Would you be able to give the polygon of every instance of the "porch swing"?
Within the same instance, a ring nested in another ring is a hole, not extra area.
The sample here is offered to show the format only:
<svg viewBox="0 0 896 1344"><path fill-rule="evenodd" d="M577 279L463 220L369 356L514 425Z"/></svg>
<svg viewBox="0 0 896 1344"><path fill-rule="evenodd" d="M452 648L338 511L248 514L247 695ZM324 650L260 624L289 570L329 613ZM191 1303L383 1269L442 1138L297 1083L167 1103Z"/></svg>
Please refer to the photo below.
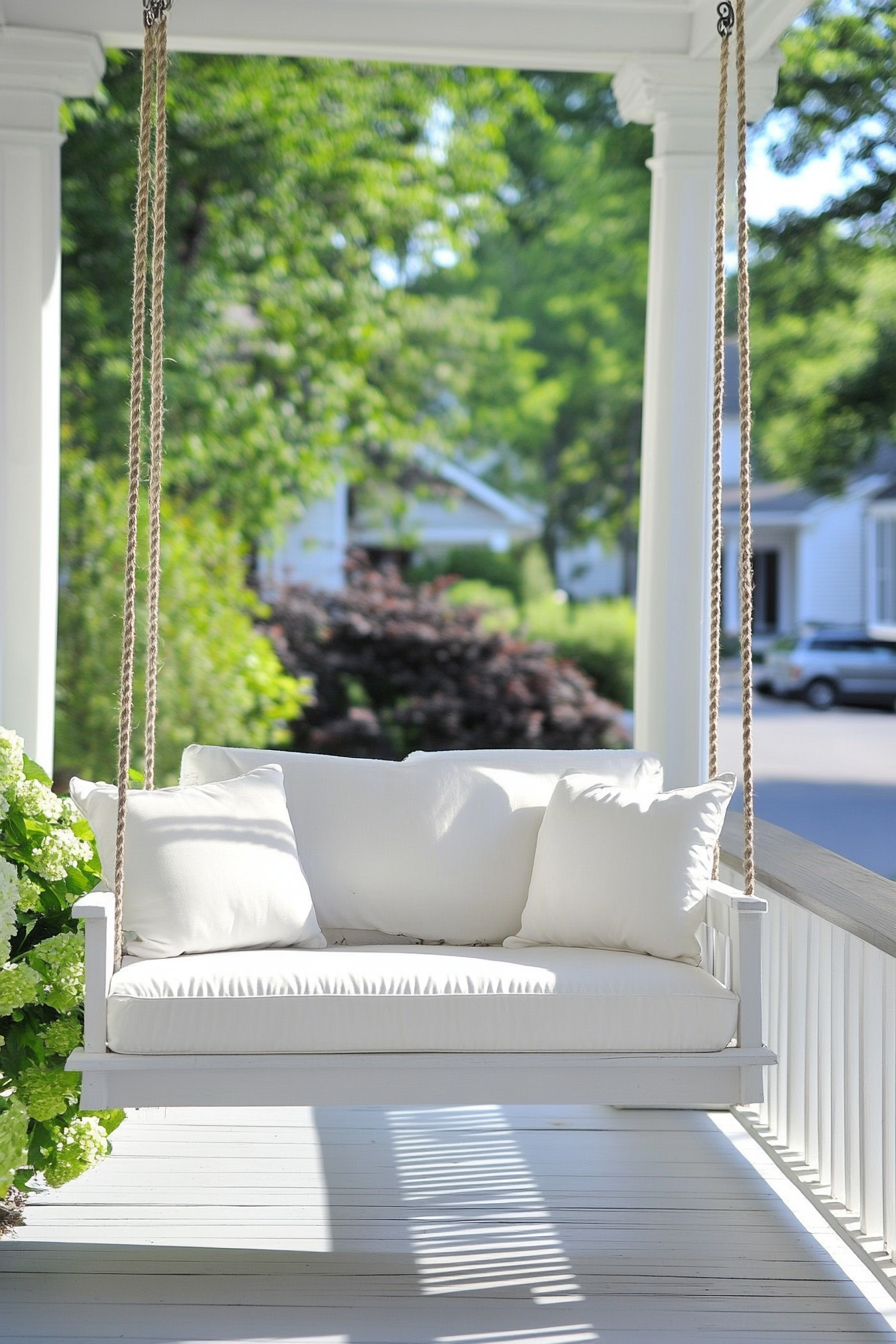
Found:
<svg viewBox="0 0 896 1344"><path fill-rule="evenodd" d="M661 763L641 751L490 751L415 753L402 762L357 761L274 751L193 746L185 750L179 788L153 791L159 628L166 158L167 13L172 0L145 0L134 268L128 522L117 788L73 781L72 796L94 827L108 885L77 901L73 913L86 921L85 1040L66 1065L82 1075L81 1108L212 1105L568 1103L702 1107L760 1101L763 1068L776 1058L762 1043L760 933L766 903L754 894L751 658L750 390L746 192L745 0L718 4L721 43L716 181L709 771L710 784L663 794ZM721 447L724 352L725 149L731 33L735 33L741 449L740 591L744 740L744 891L718 882L718 836L734 777L716 780L720 697L721 553ZM148 636L144 792L129 792L136 633L136 594L146 308L150 329ZM669 827L686 840L671 845L668 869L662 846ZM596 909L605 926L592 932Z"/></svg>

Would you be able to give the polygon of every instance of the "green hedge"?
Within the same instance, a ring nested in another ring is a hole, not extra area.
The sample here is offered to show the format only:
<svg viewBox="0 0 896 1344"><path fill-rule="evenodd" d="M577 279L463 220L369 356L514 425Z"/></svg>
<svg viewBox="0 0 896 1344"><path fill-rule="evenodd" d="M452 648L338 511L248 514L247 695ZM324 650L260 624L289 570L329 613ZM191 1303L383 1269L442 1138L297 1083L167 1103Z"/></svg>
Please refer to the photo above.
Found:
<svg viewBox="0 0 896 1344"><path fill-rule="evenodd" d="M533 638L550 640L555 646L558 655L572 659L595 681L599 693L628 708L633 706L635 615L631 601L625 598L584 603L559 603L550 597L524 606L521 613L524 630Z"/></svg>
<svg viewBox="0 0 896 1344"><path fill-rule="evenodd" d="M471 605L483 610L483 627L491 630L517 633L533 639L550 641L559 656L573 660L595 683L600 694L628 708L632 707L635 628L635 612L629 599L602 600L585 603L560 601L552 594L518 605L511 589L490 584L481 579L465 579L451 586L447 596L453 605Z"/></svg>

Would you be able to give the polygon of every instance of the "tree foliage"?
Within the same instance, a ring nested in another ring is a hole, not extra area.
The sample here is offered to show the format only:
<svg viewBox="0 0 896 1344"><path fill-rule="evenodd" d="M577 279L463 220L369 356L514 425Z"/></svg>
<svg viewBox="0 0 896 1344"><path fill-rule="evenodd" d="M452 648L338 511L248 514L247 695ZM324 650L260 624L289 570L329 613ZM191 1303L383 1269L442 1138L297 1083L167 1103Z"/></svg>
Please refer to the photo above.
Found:
<svg viewBox="0 0 896 1344"><path fill-rule="evenodd" d="M212 506L252 544L340 471L374 453L394 455L421 438L437 447L471 435L495 435L501 408L512 418L530 359L513 355L519 328L495 322L488 298L435 302L382 279L468 251L473 234L501 226L496 191L506 174L501 128L517 104L532 99L527 85L510 72L456 72L340 62L180 55L173 56L170 90L167 324L167 486L180 499ZM103 105L73 104L73 132L65 148L65 410L70 442L119 474L126 440L131 233L139 68L135 57L117 57L106 80Z"/></svg>
<svg viewBox="0 0 896 1344"><path fill-rule="evenodd" d="M524 320L530 331L528 346L539 358L538 379L527 398L527 430L493 471L495 483L523 489L545 504L545 545L552 558L559 546L599 532L633 546L636 521L649 211L649 128L620 124L607 77L541 73L528 77L539 106L517 105L505 133L510 169L502 195L508 220L505 233L484 235L469 264L439 277L440 289L499 295L498 315Z"/></svg>
<svg viewBox="0 0 896 1344"><path fill-rule="evenodd" d="M437 298L412 293L394 278L468 251L474 235L502 225L497 189L506 174L501 129L516 105L534 100L530 87L511 72L456 72L331 62L174 55L171 69L166 368L166 549L163 581L162 774L175 774L181 746L194 738L257 743L298 710L303 692L279 673L269 646L252 628L259 605L243 581L253 553L266 536L341 474L396 471L406 450L421 438L437 447L513 438L535 364L520 323L496 318L493 296ZM128 396L132 225L139 70L136 56L113 54L101 99L71 104L63 165L64 232L62 594L60 617L59 758L63 769L108 774L114 758Z"/></svg>
<svg viewBox="0 0 896 1344"><path fill-rule="evenodd" d="M256 624L267 612L245 584L245 548L238 534L202 508L186 512L166 503L163 512L163 590L157 736L157 780L164 785L177 782L182 749L193 740L208 740L259 746L286 739L286 725L310 699L310 682L286 675L272 645ZM66 480L80 506L63 510L62 547L64 558L59 607L57 777L64 785L73 772L89 778L114 778L117 758L118 663L121 643L120 607L125 544L123 528L127 504L127 482L111 479L102 466L79 457L66 461ZM143 685L138 674L135 698L135 754L138 758L143 718ZM138 672L145 662L145 610L142 590L138 598Z"/></svg>
<svg viewBox="0 0 896 1344"><path fill-rule="evenodd" d="M891 0L822 0L811 7L782 41L785 57L773 123L777 167L794 172L814 156L834 150L842 157L845 191L812 216L791 212L758 233L759 253L753 269L753 300L757 442L764 468L777 476L794 476L823 491L837 491L896 431L896 386L891 375L896 355L896 259L892 250L896 225L896 157L892 148L896 134L896 4Z"/></svg>

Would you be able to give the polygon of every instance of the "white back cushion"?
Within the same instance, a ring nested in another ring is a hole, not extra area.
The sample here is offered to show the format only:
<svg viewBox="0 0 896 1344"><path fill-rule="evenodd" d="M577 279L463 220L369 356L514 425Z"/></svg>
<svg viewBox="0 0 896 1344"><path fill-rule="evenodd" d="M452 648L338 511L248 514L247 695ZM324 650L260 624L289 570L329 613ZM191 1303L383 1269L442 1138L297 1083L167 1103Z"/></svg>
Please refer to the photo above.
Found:
<svg viewBox="0 0 896 1344"><path fill-rule="evenodd" d="M573 774L561 778L547 808L539 835L529 893L518 935L505 939L506 948L540 945L611 949L699 964L700 950L697 935L702 921L715 848L735 783L734 775L723 775L704 785L651 796L642 792L609 787L594 776Z"/></svg>
<svg viewBox="0 0 896 1344"><path fill-rule="evenodd" d="M607 749L563 750L529 749L482 749L435 752L414 752L406 758L408 762L422 760L438 760L544 775L556 780L570 770L591 774L619 787L641 789L651 794L660 793L663 785L663 766L658 758L644 751Z"/></svg>
<svg viewBox="0 0 896 1344"><path fill-rule="evenodd" d="M282 773L278 765L269 765L238 778L191 787L129 792L126 830L123 911L124 928L133 935L126 946L129 954L147 958L258 947L324 947L307 883L300 864L284 794ZM114 884L117 818L117 790L111 786L72 779L71 797L94 831L107 885Z"/></svg>
<svg viewBox="0 0 896 1344"><path fill-rule="evenodd" d="M615 783L621 766L627 779L643 778L645 787L660 787L656 773L644 767L641 753L593 752L425 753L400 763L252 749L192 746L184 752L181 778L184 785L231 777L268 760L283 766L286 798L319 922L324 929L364 929L461 945L498 943L518 930L527 896L539 826L558 777L585 756L602 758L588 766L597 773L606 760L608 782ZM517 756L525 757L524 768L514 768Z"/></svg>

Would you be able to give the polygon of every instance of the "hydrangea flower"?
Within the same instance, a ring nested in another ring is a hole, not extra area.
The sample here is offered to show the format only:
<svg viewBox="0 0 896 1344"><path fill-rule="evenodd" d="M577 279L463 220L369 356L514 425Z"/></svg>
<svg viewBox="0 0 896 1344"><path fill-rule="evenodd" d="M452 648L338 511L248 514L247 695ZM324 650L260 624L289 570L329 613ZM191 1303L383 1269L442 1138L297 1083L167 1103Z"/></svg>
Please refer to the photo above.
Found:
<svg viewBox="0 0 896 1344"><path fill-rule="evenodd" d="M69 798L64 798L60 800L61 814L60 819L64 825L71 827L77 822L82 820L81 814L73 801Z"/></svg>
<svg viewBox="0 0 896 1344"><path fill-rule="evenodd" d="M18 1169L26 1163L28 1143L29 1117L25 1108L14 1095L0 1113L0 1200L5 1196Z"/></svg>
<svg viewBox="0 0 896 1344"><path fill-rule="evenodd" d="M5 792L18 783L23 776L24 762L24 740L13 731L0 727L0 793Z"/></svg>
<svg viewBox="0 0 896 1344"><path fill-rule="evenodd" d="M81 1044L83 1036L83 1030L81 1022L75 1017L61 1017L52 1022L40 1032L40 1037L48 1053L57 1055L66 1056Z"/></svg>
<svg viewBox="0 0 896 1344"><path fill-rule="evenodd" d="M76 868L83 863L87 863L92 857L90 846L84 841L78 839L69 827L64 827L43 838L41 843L33 852L30 866L42 877L51 882L60 881L66 877L68 870Z"/></svg>
<svg viewBox="0 0 896 1344"><path fill-rule="evenodd" d="M20 963L0 967L0 1018L8 1015L18 1008L37 1001L42 981L40 974L29 965Z"/></svg>
<svg viewBox="0 0 896 1344"><path fill-rule="evenodd" d="M66 1183L96 1164L108 1151L108 1141L105 1131L97 1118L93 1116L77 1116L64 1129L54 1151L50 1153L44 1174L49 1185L55 1187Z"/></svg>
<svg viewBox="0 0 896 1344"><path fill-rule="evenodd" d="M19 899L18 869L11 863L0 855L0 964L5 963L9 957L11 940L16 928L16 909Z"/></svg>
<svg viewBox="0 0 896 1344"><path fill-rule="evenodd" d="M18 1076L16 1086L18 1095L32 1119L44 1122L64 1113L78 1097L79 1073L57 1070L50 1070L33 1066L23 1070Z"/></svg>
<svg viewBox="0 0 896 1344"><path fill-rule="evenodd" d="M15 802L25 816L34 820L54 824L62 818L62 801L49 788L38 779L30 779L17 784L15 788Z"/></svg>
<svg viewBox="0 0 896 1344"><path fill-rule="evenodd" d="M41 908L42 891L39 885L27 876L20 875L18 879L18 909L23 912L38 912Z"/></svg>
<svg viewBox="0 0 896 1344"><path fill-rule="evenodd" d="M22 738L0 727L0 1026L6 1034L0 1090L0 1202L17 1174L20 1181L42 1171L51 1185L61 1185L91 1166L108 1152L107 1136L125 1116L119 1110L77 1115L78 1074L64 1069L64 1060L84 1037L79 1013L84 989L83 940L68 907L96 876L96 859L89 828L71 800L56 798L44 773L24 754ZM17 961L9 961L17 929L36 945Z"/></svg>
<svg viewBox="0 0 896 1344"><path fill-rule="evenodd" d="M44 981L40 995L41 1001L61 1012L71 1012L82 1002L84 991L84 947L82 934L65 931L42 941L27 954L28 960L35 969L42 972Z"/></svg>

